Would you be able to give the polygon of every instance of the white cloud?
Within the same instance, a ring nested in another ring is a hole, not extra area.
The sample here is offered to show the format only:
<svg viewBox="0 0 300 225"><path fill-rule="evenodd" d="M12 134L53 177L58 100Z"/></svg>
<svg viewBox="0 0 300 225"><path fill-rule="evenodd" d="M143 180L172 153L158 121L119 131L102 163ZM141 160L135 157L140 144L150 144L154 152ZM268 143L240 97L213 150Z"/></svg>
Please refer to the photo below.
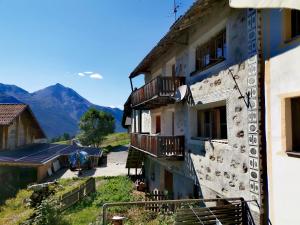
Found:
<svg viewBox="0 0 300 225"><path fill-rule="evenodd" d="M83 73L78 73L79 76L84 77L86 75Z"/></svg>
<svg viewBox="0 0 300 225"><path fill-rule="evenodd" d="M123 110L123 105L119 105L115 106L116 105L111 105L108 107L113 108L118 108L122 110Z"/></svg>
<svg viewBox="0 0 300 225"><path fill-rule="evenodd" d="M98 73L94 73L90 75L90 78L99 80L103 79L103 76Z"/></svg>
<svg viewBox="0 0 300 225"><path fill-rule="evenodd" d="M93 74L95 72L84 72L84 74Z"/></svg>

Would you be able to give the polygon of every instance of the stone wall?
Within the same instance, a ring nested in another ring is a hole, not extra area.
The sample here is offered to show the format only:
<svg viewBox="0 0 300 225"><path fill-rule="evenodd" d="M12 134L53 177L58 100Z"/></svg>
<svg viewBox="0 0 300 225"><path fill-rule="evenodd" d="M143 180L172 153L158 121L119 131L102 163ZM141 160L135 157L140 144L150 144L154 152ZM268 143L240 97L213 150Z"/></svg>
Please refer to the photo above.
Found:
<svg viewBox="0 0 300 225"><path fill-rule="evenodd" d="M190 108L189 113L188 123L191 128L190 136L187 137L187 149L191 151L191 156L200 184L205 186L213 190L221 196L228 197L243 197L249 200L249 170L248 161L249 147L247 141L247 132L248 128L247 121L247 107L240 95L229 71L225 69L211 77L209 77L191 86L191 90L195 101L202 103ZM197 124L196 115L197 110L217 105L218 102L226 105L227 117L227 126L228 140L225 141L215 140L210 141L198 140L194 137ZM245 93L247 89L247 71L245 63L231 67L241 92Z"/></svg>
<svg viewBox="0 0 300 225"><path fill-rule="evenodd" d="M178 75L186 77L186 82L190 88L193 104L180 103L159 108L151 111L151 129L153 134L155 127L155 115L161 115L162 121L162 130L161 135L170 135L170 111L175 113L175 135L181 134L185 135L186 152L184 161L178 162L149 158L148 161L154 161L172 173L193 181L187 185L182 185L180 189L189 190L191 183L200 185L200 194L204 198L229 197L242 197L248 200L254 199L253 194L260 196L260 191L255 193L256 186L252 182L260 183L261 179L257 169L258 164L249 147L254 145L252 136L258 133L258 129L251 120L253 111L258 112L256 97L252 77L257 70L253 71L257 66L258 62L252 59L248 52L253 49L256 54L256 36L253 36L252 22L253 16L245 9L231 9L221 0L207 15L205 20L200 20L198 24L189 29L189 45L181 46L165 55L165 58L153 66L152 72L157 71L164 73L166 66L165 62L173 58L176 52L176 68ZM227 140L207 140L197 137L197 111L218 106L226 106L227 124ZM225 60L203 71L195 72L195 53L196 47L205 43L226 27L226 46L227 52ZM151 187L157 185L161 188L161 184L153 183ZM251 102L247 97L248 92Z"/></svg>

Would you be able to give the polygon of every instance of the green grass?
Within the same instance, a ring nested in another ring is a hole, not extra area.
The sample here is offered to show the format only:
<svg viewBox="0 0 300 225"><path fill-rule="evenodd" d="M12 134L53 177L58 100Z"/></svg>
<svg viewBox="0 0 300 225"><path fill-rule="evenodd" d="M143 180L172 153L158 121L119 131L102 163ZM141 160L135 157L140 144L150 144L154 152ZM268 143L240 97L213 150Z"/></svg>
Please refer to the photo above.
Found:
<svg viewBox="0 0 300 225"><path fill-rule="evenodd" d="M144 200L144 194L139 192L134 191L134 187L133 183L128 177L121 177L97 178L97 192L87 197L83 200L72 207L66 210L63 214L65 220L69 221L70 225L75 225L100 224L102 211L102 204L110 202L117 202L140 201ZM142 207L114 207L108 209L108 218L110 218L114 215L122 215L128 218L125 223L125 225L166 225L173 224L174 221L173 214L168 215L164 215L151 211L147 211Z"/></svg>
<svg viewBox="0 0 300 225"><path fill-rule="evenodd" d="M106 137L101 146L104 147L110 145L112 146L123 145L129 144L130 140L129 139L129 134L127 133L114 133L107 136Z"/></svg>
<svg viewBox="0 0 300 225"><path fill-rule="evenodd" d="M102 150L103 148L104 153L108 153L116 148L120 147L121 146L127 145L130 143L129 134L124 132L122 133L116 133L110 134L105 137L105 139L101 145ZM66 141L55 142L54 144L70 145L72 141L68 140Z"/></svg>
<svg viewBox="0 0 300 225"><path fill-rule="evenodd" d="M129 178L125 177L113 177L107 178L97 178L97 191L72 207L66 210L63 214L65 219L69 221L73 225L85 225L94 222L99 218L102 211L102 205L107 202L124 202L133 200L132 192L134 187L132 182Z"/></svg>
<svg viewBox="0 0 300 225"><path fill-rule="evenodd" d="M54 144L68 145L71 145L71 140L64 140L66 141L61 141L53 143Z"/></svg>
<svg viewBox="0 0 300 225"><path fill-rule="evenodd" d="M73 177L75 178L63 179L58 179L59 187L55 193L55 196L60 196L64 194L69 192L78 187L85 182L88 178L81 178Z"/></svg>
<svg viewBox="0 0 300 225"><path fill-rule="evenodd" d="M27 219L32 215L33 211L26 203L26 199L27 199L31 196L32 192L32 191L27 190L23 189L25 190L20 190L15 198L9 199L5 202L5 203L0 209L0 224L11 225L15 225Z"/></svg>
<svg viewBox="0 0 300 225"><path fill-rule="evenodd" d="M29 204L27 204L28 199L29 199L33 192L29 190L25 189L21 189L18 193L15 198L8 199L5 203L0 209L0 224L11 225L15 225L19 224L27 219L32 215L33 211L33 209L29 207ZM73 178L71 179L61 179L57 182L59 182L59 186L56 190L55 196L60 196L74 189L85 182L88 178Z"/></svg>
<svg viewBox="0 0 300 225"><path fill-rule="evenodd" d="M88 196L62 213L63 220L68 222L71 225L76 225L99 224L102 212L102 204L109 202L117 202L140 201L144 199L144 194L134 191L134 183L127 177L118 176L120 177L102 177L96 178L96 192ZM26 203L26 201L31 195L33 191L25 190L21 190L15 198L6 201L6 203L0 210L0 224L11 225L17 225L25 221L32 215L33 211ZM167 217L157 214L157 212L146 211L142 208L115 207L109 209L109 219L113 215L123 215L128 218L125 224L128 225L135 225L139 224L148 225L163 225L172 224L172 215ZM63 179L59 180L59 184L64 188L59 189L55 195L57 196L67 192L75 188L87 179L76 178L78 179Z"/></svg>
<svg viewBox="0 0 300 225"><path fill-rule="evenodd" d="M103 148L104 153L108 153L121 146L127 145L130 143L129 134L127 133L113 133L115 134L111 134L106 137L101 146L102 150Z"/></svg>

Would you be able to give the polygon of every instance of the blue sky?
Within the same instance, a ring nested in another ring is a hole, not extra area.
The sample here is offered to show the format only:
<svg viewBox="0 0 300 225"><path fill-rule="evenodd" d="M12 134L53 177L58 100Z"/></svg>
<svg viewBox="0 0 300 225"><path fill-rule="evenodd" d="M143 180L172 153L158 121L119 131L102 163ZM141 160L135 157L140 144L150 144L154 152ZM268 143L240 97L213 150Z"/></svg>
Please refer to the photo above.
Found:
<svg viewBox="0 0 300 225"><path fill-rule="evenodd" d="M168 30L174 20L174 15L172 14L173 0L0 0L0 83L15 84L31 92L41 89L47 86L59 83L72 88L84 97L93 103L108 106L122 106L130 93L130 86L128 75ZM176 0L180 5L179 14L185 12L193 2L193 0Z"/></svg>

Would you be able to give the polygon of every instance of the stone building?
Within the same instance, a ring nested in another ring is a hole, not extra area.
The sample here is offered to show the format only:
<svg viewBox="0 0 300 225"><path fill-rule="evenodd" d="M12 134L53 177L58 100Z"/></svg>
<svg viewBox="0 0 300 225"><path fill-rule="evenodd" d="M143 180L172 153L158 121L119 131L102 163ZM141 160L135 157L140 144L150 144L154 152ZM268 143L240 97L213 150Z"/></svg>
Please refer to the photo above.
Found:
<svg viewBox="0 0 300 225"><path fill-rule="evenodd" d="M195 197L206 198L222 198L241 197L248 200L256 224L267 224L268 220L281 224L299 224L296 211L299 198L295 198L300 184L291 173L297 168L297 150L300 138L297 123L300 112L298 96L300 86L297 81L298 64L293 61L299 58L300 14L300 5L295 1L279 1L275 3L268 1L243 1L211 0L197 0L186 13L173 24L168 32L140 63L130 75L130 81L137 76L144 75L145 85L137 89L132 84L132 94L125 104L127 121L131 117L130 131L131 137L130 153L128 159L128 168L144 164L146 178L149 191L156 189L163 191L167 190L176 199ZM286 196L285 184L289 184L292 192ZM290 213L284 213L289 204L293 206ZM136 153L137 157L134 152L144 153L143 158Z"/></svg>
<svg viewBox="0 0 300 225"><path fill-rule="evenodd" d="M32 112L28 106L24 104L0 104L0 150L8 150L8 149L12 150L22 146L42 141L45 141L46 137L44 133Z"/></svg>

